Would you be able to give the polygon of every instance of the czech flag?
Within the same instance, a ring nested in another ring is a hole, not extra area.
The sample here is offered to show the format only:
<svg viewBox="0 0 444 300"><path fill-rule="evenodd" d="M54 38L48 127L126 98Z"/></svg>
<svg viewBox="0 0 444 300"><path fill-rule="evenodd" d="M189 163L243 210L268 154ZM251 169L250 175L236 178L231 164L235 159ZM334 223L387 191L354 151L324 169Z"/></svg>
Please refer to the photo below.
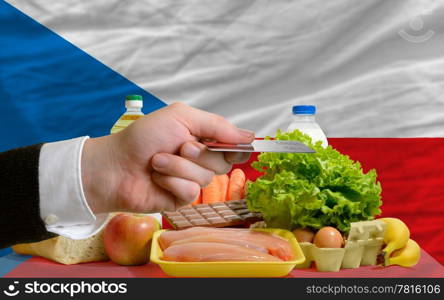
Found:
<svg viewBox="0 0 444 300"><path fill-rule="evenodd" d="M47 142L87 135L94 136L106 135L114 123L124 111L124 97L128 94L141 94L144 99L144 112L148 113L172 102L181 101L198 108L219 114L241 127L255 131L257 136L273 135L278 128L285 129L290 122L292 106L300 104L316 105L318 112L316 118L335 148L361 162L365 171L376 168L383 190L382 216L401 218L410 227L412 237L432 256L444 264L444 27L444 3L428 1L356 1L352 0L330 1L315 0L309 1L163 1L75 0L55 1L33 0L0 1L0 151L41 142Z"/></svg>

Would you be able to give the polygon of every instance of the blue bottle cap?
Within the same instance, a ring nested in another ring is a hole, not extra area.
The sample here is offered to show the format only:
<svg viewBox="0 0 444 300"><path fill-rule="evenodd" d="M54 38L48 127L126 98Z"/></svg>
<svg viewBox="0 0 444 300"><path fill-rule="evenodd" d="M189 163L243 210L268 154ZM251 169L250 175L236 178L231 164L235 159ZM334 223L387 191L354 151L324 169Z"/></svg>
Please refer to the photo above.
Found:
<svg viewBox="0 0 444 300"><path fill-rule="evenodd" d="M294 105L292 109L293 113L294 114L313 114L313 116L316 112L316 106L310 105L296 105L295 107Z"/></svg>

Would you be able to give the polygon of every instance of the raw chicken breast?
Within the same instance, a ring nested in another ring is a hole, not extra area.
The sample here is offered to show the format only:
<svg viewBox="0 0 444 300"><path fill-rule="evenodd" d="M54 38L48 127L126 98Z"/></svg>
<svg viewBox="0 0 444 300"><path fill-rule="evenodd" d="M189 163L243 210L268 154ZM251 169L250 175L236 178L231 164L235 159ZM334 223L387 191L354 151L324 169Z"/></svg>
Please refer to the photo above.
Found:
<svg viewBox="0 0 444 300"><path fill-rule="evenodd" d="M203 242L212 243L221 243L241 246L258 251L265 253L268 253L268 249L257 244L237 239L226 237L215 235L198 235L186 238L175 241L169 245L171 246L189 243Z"/></svg>
<svg viewBox="0 0 444 300"><path fill-rule="evenodd" d="M236 245L240 245L247 248L265 252L262 250L266 249L266 252L279 258L285 261L293 259L293 252L290 243L283 238L267 233L246 229L195 227L179 231L168 231L161 234L159 240L162 249L165 249L174 243L182 242L179 243L196 242L221 242Z"/></svg>
<svg viewBox="0 0 444 300"><path fill-rule="evenodd" d="M169 246L165 251L164 250L162 259L166 261L187 262L207 262L230 261L257 261L280 262L280 259L266 253L236 245L220 243L214 243L196 242L194 243L189 243Z"/></svg>
<svg viewBox="0 0 444 300"><path fill-rule="evenodd" d="M179 240L197 236L210 235L219 235L223 232L231 231L240 232L245 232L249 231L248 229L226 228L197 227L192 227L187 229L181 230L171 230L163 232L160 236L158 241L160 245L163 250L167 248L174 242Z"/></svg>

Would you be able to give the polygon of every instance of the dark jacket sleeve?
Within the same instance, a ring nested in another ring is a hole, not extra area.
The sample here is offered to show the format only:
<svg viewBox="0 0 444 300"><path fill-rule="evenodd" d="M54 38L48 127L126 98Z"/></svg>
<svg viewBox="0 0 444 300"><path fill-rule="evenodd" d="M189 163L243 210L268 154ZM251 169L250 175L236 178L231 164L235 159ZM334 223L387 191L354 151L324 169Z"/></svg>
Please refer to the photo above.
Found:
<svg viewBox="0 0 444 300"><path fill-rule="evenodd" d="M45 239L55 236L55 235L46 231L45 225L40 217L39 202L39 184L38 180L39 157L42 144L30 146L16 149L0 153L0 209L1 213L0 224L0 248L8 247L15 244L39 241Z"/></svg>

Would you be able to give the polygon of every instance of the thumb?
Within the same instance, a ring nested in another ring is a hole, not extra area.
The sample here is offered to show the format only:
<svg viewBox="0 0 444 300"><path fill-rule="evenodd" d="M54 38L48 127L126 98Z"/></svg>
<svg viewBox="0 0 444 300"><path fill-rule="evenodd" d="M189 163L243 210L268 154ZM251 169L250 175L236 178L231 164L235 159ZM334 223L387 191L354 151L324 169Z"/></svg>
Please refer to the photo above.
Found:
<svg viewBox="0 0 444 300"><path fill-rule="evenodd" d="M255 137L254 132L236 127L221 116L201 110L193 108L187 105L180 103L171 104L171 109L179 121L187 127L192 135L201 138L212 139L219 142L236 144L239 143L251 143Z"/></svg>

